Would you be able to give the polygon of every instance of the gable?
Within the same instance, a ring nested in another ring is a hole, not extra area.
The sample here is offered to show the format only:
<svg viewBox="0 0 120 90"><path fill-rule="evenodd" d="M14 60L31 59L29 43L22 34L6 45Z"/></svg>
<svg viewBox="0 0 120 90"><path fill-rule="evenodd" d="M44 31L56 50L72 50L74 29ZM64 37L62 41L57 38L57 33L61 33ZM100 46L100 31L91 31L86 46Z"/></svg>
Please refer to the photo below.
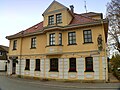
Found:
<svg viewBox="0 0 120 90"><path fill-rule="evenodd" d="M51 12L57 11L58 10L66 9L68 8L56 1L53 1L48 8L44 11L43 15L47 14Z"/></svg>

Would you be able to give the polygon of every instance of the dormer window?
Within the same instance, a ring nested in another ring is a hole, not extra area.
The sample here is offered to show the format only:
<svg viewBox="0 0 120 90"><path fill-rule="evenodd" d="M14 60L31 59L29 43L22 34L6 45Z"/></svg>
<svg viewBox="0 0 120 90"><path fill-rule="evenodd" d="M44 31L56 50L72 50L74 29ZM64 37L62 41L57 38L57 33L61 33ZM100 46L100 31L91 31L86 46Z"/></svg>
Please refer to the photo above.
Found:
<svg viewBox="0 0 120 90"><path fill-rule="evenodd" d="M61 14L56 14L56 22L57 24L62 23L62 14L60 13Z"/></svg>
<svg viewBox="0 0 120 90"><path fill-rule="evenodd" d="M48 17L48 25L53 25L54 23L54 15L52 15Z"/></svg>

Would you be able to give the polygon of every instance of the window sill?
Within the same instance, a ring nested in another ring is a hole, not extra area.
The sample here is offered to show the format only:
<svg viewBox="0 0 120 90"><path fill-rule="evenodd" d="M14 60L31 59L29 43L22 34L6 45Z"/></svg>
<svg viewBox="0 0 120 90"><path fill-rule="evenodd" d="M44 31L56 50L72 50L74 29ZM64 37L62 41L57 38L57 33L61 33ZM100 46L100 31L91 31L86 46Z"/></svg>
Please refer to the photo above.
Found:
<svg viewBox="0 0 120 90"><path fill-rule="evenodd" d="M60 72L58 70L56 71L51 70L48 72Z"/></svg>
<svg viewBox="0 0 120 90"><path fill-rule="evenodd" d="M93 42L85 42L82 44L93 44Z"/></svg>
<svg viewBox="0 0 120 90"><path fill-rule="evenodd" d="M62 22L58 22L57 24L56 22L56 26L58 24L62 24Z"/></svg>
<svg viewBox="0 0 120 90"><path fill-rule="evenodd" d="M77 43L73 43L75 44L68 44L68 46L73 45L77 45Z"/></svg>
<svg viewBox="0 0 120 90"><path fill-rule="evenodd" d="M69 70L68 72L71 72L76 73L78 71L73 71Z"/></svg>
<svg viewBox="0 0 120 90"><path fill-rule="evenodd" d="M25 69L25 71L30 71L30 69Z"/></svg>
<svg viewBox="0 0 120 90"><path fill-rule="evenodd" d="M95 72L93 71L83 71L86 72Z"/></svg>
<svg viewBox="0 0 120 90"><path fill-rule="evenodd" d="M42 70L35 69L35 71L40 71Z"/></svg>
<svg viewBox="0 0 120 90"><path fill-rule="evenodd" d="M64 46L62 45L47 45L46 47L58 46Z"/></svg>
<svg viewBox="0 0 120 90"><path fill-rule="evenodd" d="M13 51L18 49L12 49Z"/></svg>
<svg viewBox="0 0 120 90"><path fill-rule="evenodd" d="M36 49L36 47L32 47L29 49Z"/></svg>

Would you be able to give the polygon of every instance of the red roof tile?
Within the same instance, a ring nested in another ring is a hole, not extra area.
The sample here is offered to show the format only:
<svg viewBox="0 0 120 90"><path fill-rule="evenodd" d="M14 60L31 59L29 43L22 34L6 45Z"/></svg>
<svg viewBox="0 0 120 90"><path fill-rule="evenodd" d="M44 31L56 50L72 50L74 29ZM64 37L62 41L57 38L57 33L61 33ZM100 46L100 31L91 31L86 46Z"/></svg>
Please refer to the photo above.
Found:
<svg viewBox="0 0 120 90"><path fill-rule="evenodd" d="M90 18L92 17L84 16L81 14L74 14L74 18L71 22L70 25L73 24L83 24L93 22L97 20Z"/></svg>
<svg viewBox="0 0 120 90"><path fill-rule="evenodd" d="M43 28L43 21L29 28L24 31L24 34L29 33L35 32L39 30L42 30Z"/></svg>

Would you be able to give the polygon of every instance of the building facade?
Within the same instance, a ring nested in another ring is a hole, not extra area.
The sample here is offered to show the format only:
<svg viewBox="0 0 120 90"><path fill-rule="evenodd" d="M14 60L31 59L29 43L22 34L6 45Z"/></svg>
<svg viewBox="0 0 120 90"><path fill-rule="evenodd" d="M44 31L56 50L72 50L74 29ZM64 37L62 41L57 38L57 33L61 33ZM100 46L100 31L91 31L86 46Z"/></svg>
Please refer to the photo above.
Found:
<svg viewBox="0 0 120 90"><path fill-rule="evenodd" d="M56 1L53 1L43 14L44 20L41 22L25 30L13 35L5 37L10 40L9 52L8 56L9 56L8 70L8 74L14 74L31 77L35 77L49 79L75 80L102 80L104 81L108 79L107 61L106 50L106 43L108 27L108 23L106 19L103 19L102 14L100 13L96 13L92 12L80 14L74 13L74 8L71 4L70 9Z"/></svg>
<svg viewBox="0 0 120 90"><path fill-rule="evenodd" d="M8 51L8 47L1 45L0 46L0 71L3 71L1 72L6 71L7 71L7 59L8 61L7 55Z"/></svg>

